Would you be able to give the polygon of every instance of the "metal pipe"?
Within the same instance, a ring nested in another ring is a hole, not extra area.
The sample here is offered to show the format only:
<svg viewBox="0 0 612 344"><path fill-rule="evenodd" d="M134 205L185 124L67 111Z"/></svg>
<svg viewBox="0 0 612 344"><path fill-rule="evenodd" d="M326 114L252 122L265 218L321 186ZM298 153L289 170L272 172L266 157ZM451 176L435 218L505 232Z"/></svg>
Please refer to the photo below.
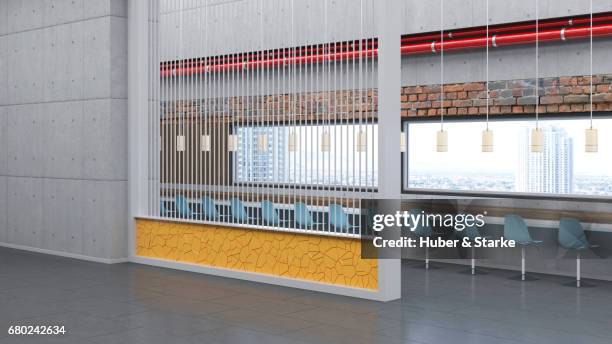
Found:
<svg viewBox="0 0 612 344"><path fill-rule="evenodd" d="M210 62L193 64L181 62L170 64L171 67L178 66L178 68L166 68L163 63L160 73L162 78L174 76L187 76L202 73L213 73L227 71L245 70L265 67L269 68L293 65L301 65L329 61L350 60L362 57L376 57L378 53L378 48L370 48L363 50L357 50L343 51L331 53L327 52L301 56L289 56L283 53L276 57L271 58L267 55L263 58L240 61L236 57L225 63L216 58L206 59ZM412 55L434 53L444 50L445 52L480 48L484 48L488 45L495 48L500 47L536 43L536 34L539 38L539 42L550 42L589 38L591 34L591 27L587 27L574 27L543 31L518 33L494 35L490 37L483 37L459 39L440 42L430 42L402 45L401 50L401 55ZM593 37L612 37L612 24L602 24L593 27ZM374 46L374 43L368 45Z"/></svg>
<svg viewBox="0 0 612 344"><path fill-rule="evenodd" d="M591 25L590 17L578 17L572 18L556 19L548 21L540 21L539 26L539 30L547 29L551 29L584 25ZM489 34L515 33L523 31L535 31L536 26L535 22L525 22L521 23L507 24L489 27ZM464 29L448 32L445 39L455 39L486 35L487 31L485 26L481 28L472 28ZM421 34L402 37L402 44L419 43L435 41L439 41L440 37L440 33L432 33L430 34ZM593 24L612 22L612 14L605 14L593 17Z"/></svg>

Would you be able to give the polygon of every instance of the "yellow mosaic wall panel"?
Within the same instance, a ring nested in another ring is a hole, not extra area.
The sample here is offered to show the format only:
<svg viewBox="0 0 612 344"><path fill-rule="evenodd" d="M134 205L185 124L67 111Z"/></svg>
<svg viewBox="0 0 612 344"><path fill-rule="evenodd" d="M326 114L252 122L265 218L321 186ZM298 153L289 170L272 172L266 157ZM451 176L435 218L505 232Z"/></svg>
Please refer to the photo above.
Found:
<svg viewBox="0 0 612 344"><path fill-rule="evenodd" d="M378 289L378 265L376 259L361 259L361 242L356 239L351 239L228 227L145 220L137 220L137 256L157 258L214 267L230 269L319 282L374 290Z"/></svg>

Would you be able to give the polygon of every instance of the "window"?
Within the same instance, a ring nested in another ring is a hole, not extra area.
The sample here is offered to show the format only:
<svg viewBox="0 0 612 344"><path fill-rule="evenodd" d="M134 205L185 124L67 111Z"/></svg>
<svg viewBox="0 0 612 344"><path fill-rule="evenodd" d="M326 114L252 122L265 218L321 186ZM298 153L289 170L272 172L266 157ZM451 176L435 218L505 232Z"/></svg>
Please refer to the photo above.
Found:
<svg viewBox="0 0 612 344"><path fill-rule="evenodd" d="M490 122L489 127L494 133L494 153L481 153L481 133L487 124L480 121L458 121L443 124L449 136L449 149L447 153L435 153L435 141L436 133L440 128L440 123L424 122L406 123L409 143L405 184L408 189L419 189L423 190L516 193L565 195L612 196L612 138L601 133L612 132L612 119L594 119L594 127L599 129L599 153L585 153L585 130L589 124L588 120L572 118L573 119L541 120L540 125L545 134L545 148L543 153L531 153L530 148L530 132L535 126L534 120L498 120Z"/></svg>
<svg viewBox="0 0 612 344"><path fill-rule="evenodd" d="M377 160L378 153L376 147L378 128L376 124L344 124L340 125L328 125L253 127L235 127L238 138L238 150L235 157L234 177L237 182L248 183L273 183L324 186L330 185L344 187L374 187L378 185ZM329 151L321 150L322 138L329 133ZM365 147L357 148L359 135L365 135ZM296 146L294 150L289 149L290 135L295 135Z"/></svg>

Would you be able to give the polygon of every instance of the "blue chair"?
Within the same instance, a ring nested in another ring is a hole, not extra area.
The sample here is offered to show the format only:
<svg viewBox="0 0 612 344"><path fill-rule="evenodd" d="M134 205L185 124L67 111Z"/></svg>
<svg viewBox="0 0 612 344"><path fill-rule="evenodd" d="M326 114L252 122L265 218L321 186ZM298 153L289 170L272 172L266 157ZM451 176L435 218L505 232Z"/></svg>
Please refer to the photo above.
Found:
<svg viewBox="0 0 612 344"><path fill-rule="evenodd" d="M573 218L562 218L559 223L558 240L559 245L564 248L570 250L576 250L576 287L587 286L581 284L581 251L591 248L597 247L597 245L590 245L587 238L584 230L580 222Z"/></svg>
<svg viewBox="0 0 612 344"><path fill-rule="evenodd" d="M307 228L318 227L324 223L315 222L306 204L299 202L295 202L295 220L297 225L303 228Z"/></svg>
<svg viewBox="0 0 612 344"><path fill-rule="evenodd" d="M210 197L208 196L203 196L202 199L202 212L204 216L207 220L214 221L219 221L224 218L228 216L227 215L221 214L218 212L215 201Z"/></svg>
<svg viewBox="0 0 612 344"><path fill-rule="evenodd" d="M240 223L248 223L253 221L256 217L250 217L247 212L243 203L239 198L233 197L230 201L230 207L233 219Z"/></svg>
<svg viewBox="0 0 612 344"><path fill-rule="evenodd" d="M359 226L350 223L348 215L344 211L343 206L336 204L330 204L329 209L329 223L336 229L346 233L347 232L353 231L359 228Z"/></svg>
<svg viewBox="0 0 612 344"><path fill-rule="evenodd" d="M473 243L479 238L489 238L486 236L482 236L475 224L470 226L466 226L462 231L456 231L457 235L460 239L466 238ZM473 244L470 249L471 257L471 267L469 273L473 275L480 274L486 274L486 272L476 268L475 263L475 249Z"/></svg>
<svg viewBox="0 0 612 344"><path fill-rule="evenodd" d="M288 222L288 220L280 219L277 211L274 206L272 202L268 200L262 200L261 203L262 219L266 224L276 226L284 224Z"/></svg>
<svg viewBox="0 0 612 344"><path fill-rule="evenodd" d="M417 223L412 233L418 237L429 237L433 236L434 232L432 227L428 225L421 225L421 223ZM425 266L420 265L416 267L424 267L427 271L431 268L437 268L430 265L429 250L429 246L425 246ZM415 216L425 214L422 209L414 208L409 211L410 214Z"/></svg>
<svg viewBox="0 0 612 344"><path fill-rule="evenodd" d="M521 246L521 270L520 281L527 281L536 280L536 278L526 275L525 270L525 248L528 246L532 246L542 244L542 241L532 239L527 226L523 218L517 215L511 214L505 216L504 229L504 238L508 240L514 240L516 244ZM511 279L519 279L518 277L514 277Z"/></svg>
<svg viewBox="0 0 612 344"><path fill-rule="evenodd" d="M175 198L175 208L179 218L191 219L199 215L201 214L192 211L190 207L189 203L186 198L181 195L176 195Z"/></svg>

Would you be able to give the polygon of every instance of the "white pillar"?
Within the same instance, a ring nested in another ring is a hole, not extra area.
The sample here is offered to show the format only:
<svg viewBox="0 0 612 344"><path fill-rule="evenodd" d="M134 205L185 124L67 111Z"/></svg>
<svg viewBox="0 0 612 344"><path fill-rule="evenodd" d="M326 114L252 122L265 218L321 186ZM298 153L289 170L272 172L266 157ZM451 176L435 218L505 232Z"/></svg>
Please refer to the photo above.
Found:
<svg viewBox="0 0 612 344"><path fill-rule="evenodd" d="M128 246L128 255L131 259L135 253L135 216L146 215L148 195L147 191L148 155L147 149L148 125L147 117L148 91L148 60L148 10L149 2L145 0L129 0L128 5Z"/></svg>
<svg viewBox="0 0 612 344"><path fill-rule="evenodd" d="M378 169L378 199L399 200L401 196L400 136L401 110L400 98L401 94L401 58L400 51L402 18L405 1L399 0L387 0L383 1L375 1L375 12L378 36L378 124L379 128L378 145L379 162ZM379 259L379 288L381 300L387 301L401 298L401 261L399 256L397 259Z"/></svg>

